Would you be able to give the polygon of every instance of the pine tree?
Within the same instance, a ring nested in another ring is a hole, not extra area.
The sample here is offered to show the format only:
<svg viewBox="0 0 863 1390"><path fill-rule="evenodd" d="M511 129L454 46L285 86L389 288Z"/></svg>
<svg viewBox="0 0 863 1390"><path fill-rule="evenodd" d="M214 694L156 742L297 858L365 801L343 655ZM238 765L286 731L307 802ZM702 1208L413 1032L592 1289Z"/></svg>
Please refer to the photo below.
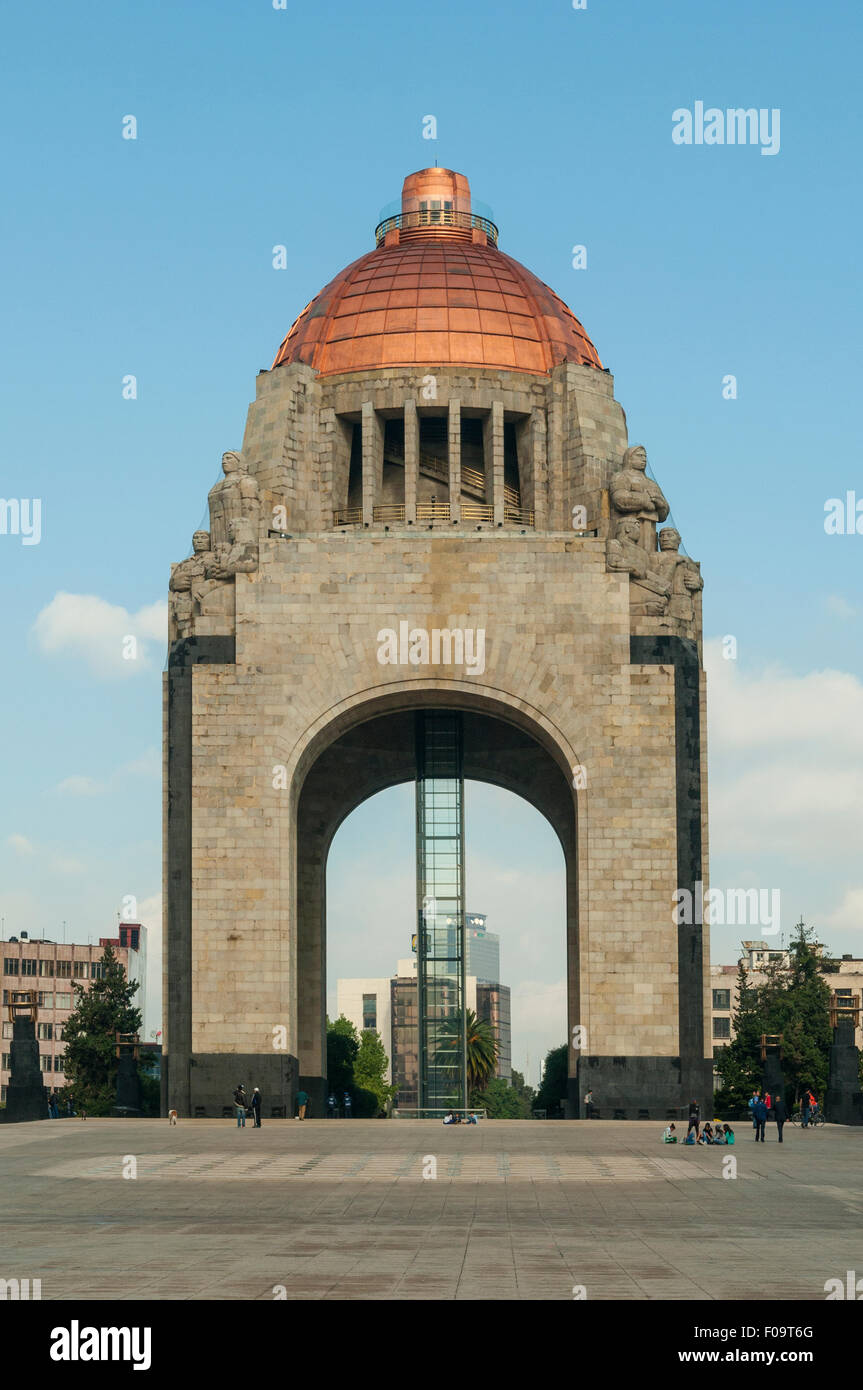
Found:
<svg viewBox="0 0 863 1390"><path fill-rule="evenodd" d="M101 978L94 979L87 988L76 982L76 1006L64 1025L65 1057L65 1074L79 1110L95 1115L108 1114L115 1101L117 1065L115 1033L138 1033L141 1026L142 1012L131 1002L140 985L128 980L124 967L108 944L99 962Z"/></svg>

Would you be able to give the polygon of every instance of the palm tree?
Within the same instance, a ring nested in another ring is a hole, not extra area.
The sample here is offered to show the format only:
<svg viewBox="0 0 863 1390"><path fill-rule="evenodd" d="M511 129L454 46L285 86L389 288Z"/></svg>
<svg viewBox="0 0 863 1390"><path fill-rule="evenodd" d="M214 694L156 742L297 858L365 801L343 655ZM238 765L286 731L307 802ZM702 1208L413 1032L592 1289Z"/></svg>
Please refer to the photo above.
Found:
<svg viewBox="0 0 863 1390"><path fill-rule="evenodd" d="M495 1074L498 1057L499 1045L489 1020L478 1020L474 1011L466 1010L466 1065L469 1097L474 1091L482 1091Z"/></svg>

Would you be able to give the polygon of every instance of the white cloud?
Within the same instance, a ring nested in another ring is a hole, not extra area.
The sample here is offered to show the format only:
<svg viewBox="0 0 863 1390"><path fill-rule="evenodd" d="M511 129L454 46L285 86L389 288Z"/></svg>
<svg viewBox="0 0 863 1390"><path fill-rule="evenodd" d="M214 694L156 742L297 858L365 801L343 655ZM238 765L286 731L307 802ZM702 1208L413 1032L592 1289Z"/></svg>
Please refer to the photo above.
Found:
<svg viewBox="0 0 863 1390"><path fill-rule="evenodd" d="M60 794L78 796L94 796L101 795L105 789L105 785L85 775L74 775L66 778L58 784L55 790Z"/></svg>
<svg viewBox="0 0 863 1390"><path fill-rule="evenodd" d="M832 912L821 918L821 922L825 928L836 929L860 929L863 925L863 888L856 888L847 890L837 908Z"/></svg>
<svg viewBox="0 0 863 1390"><path fill-rule="evenodd" d="M32 856L35 852L35 846L25 837L18 834L13 834L7 838L7 844L20 856Z"/></svg>
<svg viewBox="0 0 863 1390"><path fill-rule="evenodd" d="M858 610L846 599L840 595L830 595L826 598L825 606L832 615L841 619L850 619L856 616Z"/></svg>
<svg viewBox="0 0 863 1390"><path fill-rule="evenodd" d="M85 866L83 862L73 856L63 855L54 855L50 861L50 869L55 873L66 875L79 875L85 873Z"/></svg>
<svg viewBox="0 0 863 1390"><path fill-rule="evenodd" d="M103 678L124 678L152 668L153 661L167 641L167 603L160 601L143 607L133 614L96 596L71 594L60 591L38 615L31 631L42 654L51 656L66 655L86 663L93 674ZM136 654L129 659L123 653L130 650L129 636L136 640Z"/></svg>
<svg viewBox="0 0 863 1390"><path fill-rule="evenodd" d="M838 865L863 852L863 781L858 772L863 745L863 685L855 676L832 669L796 675L775 666L749 675L734 662L722 659L719 640L705 644L708 684L711 832L712 852L766 855Z"/></svg>

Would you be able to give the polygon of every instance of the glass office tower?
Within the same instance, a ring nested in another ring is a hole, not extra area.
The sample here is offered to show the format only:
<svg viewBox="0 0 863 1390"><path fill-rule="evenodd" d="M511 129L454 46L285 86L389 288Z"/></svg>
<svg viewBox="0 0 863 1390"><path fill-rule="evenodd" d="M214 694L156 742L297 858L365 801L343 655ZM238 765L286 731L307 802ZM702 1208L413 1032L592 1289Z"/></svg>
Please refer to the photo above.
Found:
<svg viewBox="0 0 863 1390"><path fill-rule="evenodd" d="M467 1106L465 1013L464 836L464 795L462 722L459 712L428 711L417 714L416 736L417 892L418 930L417 957L419 1049L419 1109L430 1110Z"/></svg>

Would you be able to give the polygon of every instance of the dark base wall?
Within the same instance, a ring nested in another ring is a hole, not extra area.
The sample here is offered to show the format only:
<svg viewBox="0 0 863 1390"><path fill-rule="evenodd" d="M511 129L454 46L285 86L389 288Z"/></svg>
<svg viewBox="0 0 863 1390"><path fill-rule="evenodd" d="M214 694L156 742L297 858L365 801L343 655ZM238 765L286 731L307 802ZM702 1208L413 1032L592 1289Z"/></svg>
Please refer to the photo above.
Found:
<svg viewBox="0 0 863 1390"><path fill-rule="evenodd" d="M242 1082L250 1098L254 1087L258 1085L262 1096L262 1119L272 1118L274 1110L289 1117L293 1114L297 1083L298 1065L296 1058L283 1051L267 1054L193 1054L188 1072L188 1094L192 1097L187 1111L178 1104L176 1098L185 1088L185 1077L172 1076L170 1055L163 1057L162 1078L162 1114L167 1115L168 1108L177 1108L182 1118L222 1118L224 1109L229 1108L233 1117L233 1091Z"/></svg>
<svg viewBox="0 0 863 1390"><path fill-rule="evenodd" d="M701 1059L682 1068L680 1058L660 1057L592 1057L580 1059L577 1078L569 1078L566 1118L586 1118L583 1097L590 1088L593 1092L592 1117L596 1119L661 1121L685 1119L691 1099L698 1101L703 1119L712 1119L713 1101L713 1069L711 1060Z"/></svg>

